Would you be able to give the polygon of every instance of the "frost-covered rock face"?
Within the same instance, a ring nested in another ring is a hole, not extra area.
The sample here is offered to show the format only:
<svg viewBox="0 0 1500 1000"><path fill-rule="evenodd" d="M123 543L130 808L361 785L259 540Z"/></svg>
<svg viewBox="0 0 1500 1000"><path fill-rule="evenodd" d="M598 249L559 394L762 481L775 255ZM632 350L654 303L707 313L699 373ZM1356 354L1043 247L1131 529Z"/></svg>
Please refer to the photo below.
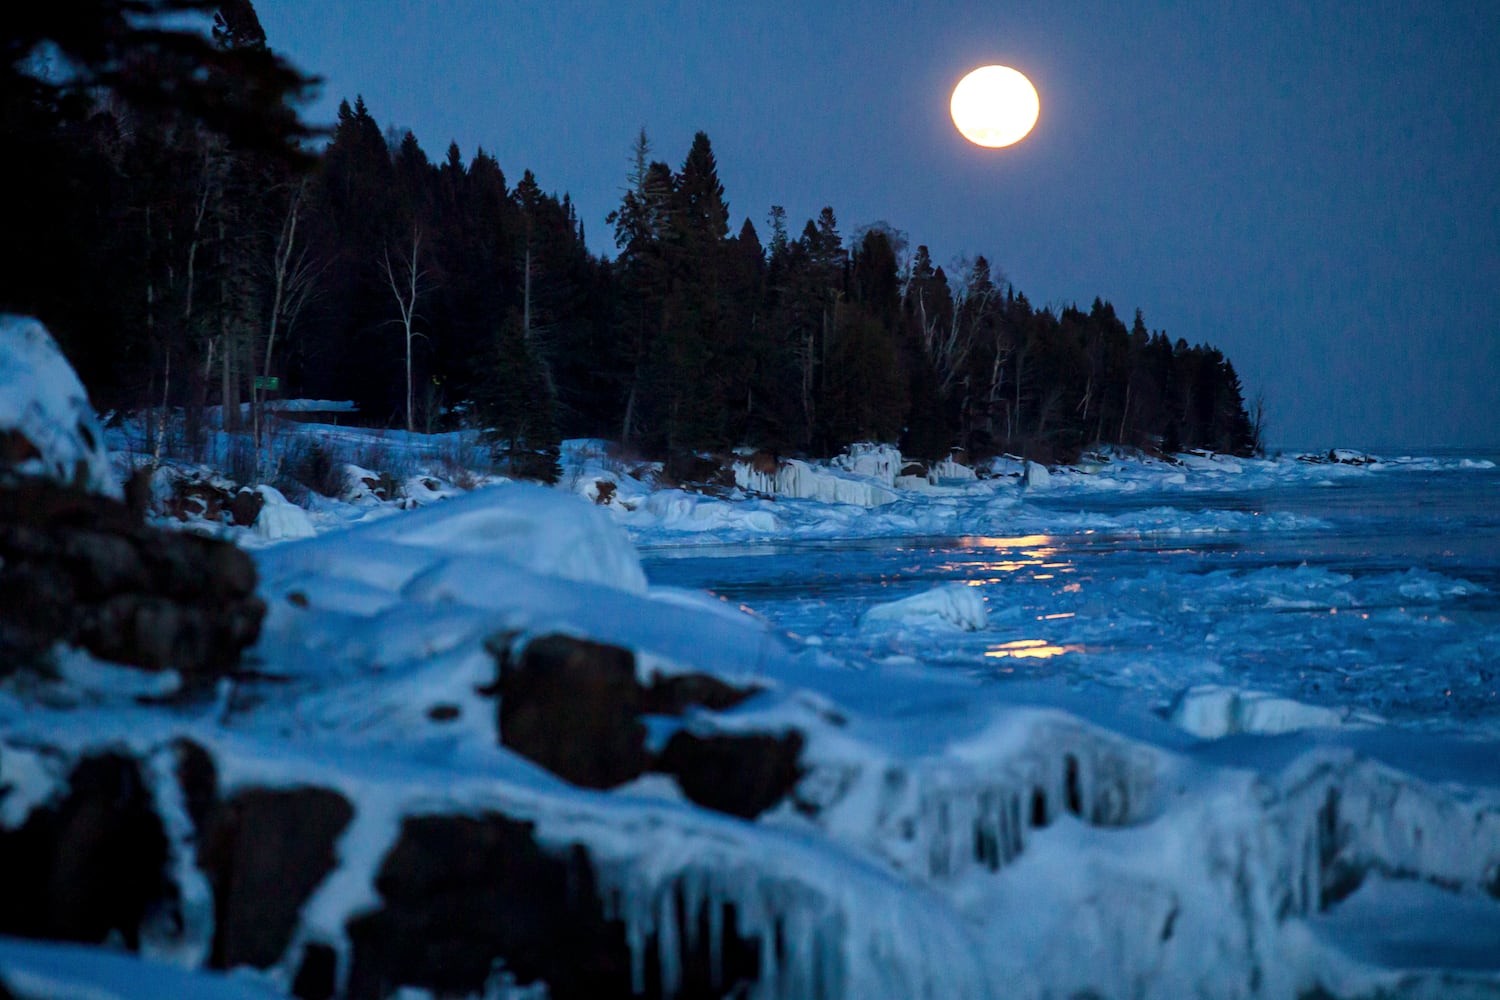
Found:
<svg viewBox="0 0 1500 1000"><path fill-rule="evenodd" d="M103 433L81 383L47 330L37 320L0 313L0 475L42 476L118 499L124 494L110 472Z"/></svg>

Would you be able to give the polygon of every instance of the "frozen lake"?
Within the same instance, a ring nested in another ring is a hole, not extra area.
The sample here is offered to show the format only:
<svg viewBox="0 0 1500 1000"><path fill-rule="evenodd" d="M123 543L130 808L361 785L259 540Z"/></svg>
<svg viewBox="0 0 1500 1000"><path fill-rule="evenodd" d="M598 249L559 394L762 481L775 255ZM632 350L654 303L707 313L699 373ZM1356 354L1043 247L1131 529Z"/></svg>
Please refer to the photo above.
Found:
<svg viewBox="0 0 1500 1000"><path fill-rule="evenodd" d="M974 533L885 537L739 540L726 544L642 545L652 584L707 590L841 656L915 659L935 669L1107 697L1131 707L1166 713L1184 690L1204 684L1284 696L1360 720L1373 715L1399 727L1452 732L1500 732L1500 472L1494 468L1402 468L1322 479L1318 474L1241 490L1189 491L1167 487L1117 491L1066 489L1032 492L1001 515L976 499L971 513L959 508L952 522ZM977 632L860 620L870 607L954 582L978 588L988 609L988 624Z"/></svg>

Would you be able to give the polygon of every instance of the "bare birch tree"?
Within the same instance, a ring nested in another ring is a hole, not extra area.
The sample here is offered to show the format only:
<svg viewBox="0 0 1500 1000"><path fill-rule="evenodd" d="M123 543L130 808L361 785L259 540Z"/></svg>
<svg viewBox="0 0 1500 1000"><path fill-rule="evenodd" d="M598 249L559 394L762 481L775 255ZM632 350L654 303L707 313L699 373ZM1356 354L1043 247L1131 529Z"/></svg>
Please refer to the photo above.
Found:
<svg viewBox="0 0 1500 1000"><path fill-rule="evenodd" d="M255 392L254 419L254 439L258 450L261 444L262 418L266 390L273 368L273 356L278 334L292 326L312 295L321 269L312 258L307 242L298 243L298 229L304 208L307 182L303 179L292 189L271 260L272 293L267 324L262 380Z"/></svg>
<svg viewBox="0 0 1500 1000"><path fill-rule="evenodd" d="M413 340L420 335L414 328L417 300L426 289L426 282L429 272L421 266L420 260L422 236L420 227L413 225L410 252L398 252L394 261L388 248L384 253L384 265L387 278L398 306L400 318L393 321L403 326L405 353L406 396L406 430L414 433L413 392Z"/></svg>

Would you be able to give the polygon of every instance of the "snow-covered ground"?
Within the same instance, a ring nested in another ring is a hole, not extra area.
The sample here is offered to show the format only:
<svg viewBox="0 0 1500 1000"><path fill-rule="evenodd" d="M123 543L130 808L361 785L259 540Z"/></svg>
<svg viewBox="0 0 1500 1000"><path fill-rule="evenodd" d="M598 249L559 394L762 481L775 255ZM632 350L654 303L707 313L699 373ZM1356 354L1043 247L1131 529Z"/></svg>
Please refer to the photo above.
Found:
<svg viewBox="0 0 1500 1000"><path fill-rule="evenodd" d="M683 950L670 915L733 905L739 936L761 942L759 997L1101 997L1500 996L1500 472L1483 456L1387 458L1364 464L1185 456L1177 463L1116 455L1043 475L1016 461L907 474L887 449L760 472L750 463L716 494L654 487L652 467L618 461L601 442L568 442L557 488L499 483L465 492L440 471L438 453L465 445L382 434L380 448L400 455L406 498L380 500L369 487L308 505L309 536L199 523L254 549L270 614L252 660L259 679L224 685L212 704L142 705L113 669L73 653L45 688L0 684L0 827L58 792L60 751L125 746L167 774L173 741L189 738L216 751L222 787L337 787L356 807L338 848L340 864L303 907L298 939L341 943L345 922L379 903L373 875L403 816L443 808L526 817L544 845L586 845L601 889L624 926L638 983L652 967L668 993ZM493 638L562 632L632 649L642 681L691 669L762 690L732 710L656 720L651 733L803 733L802 776L792 796L751 822L694 806L667 776L649 776L608 792L578 789L495 743ZM297 948L269 970L220 981L167 969L201 959L213 918L179 804L172 842L183 882L184 926L144 943L147 972L124 958L0 940L0 972L11 987L78 996L275 995L289 986ZM299 426L369 452L370 432ZM127 428L110 432L117 467L130 463Z"/></svg>

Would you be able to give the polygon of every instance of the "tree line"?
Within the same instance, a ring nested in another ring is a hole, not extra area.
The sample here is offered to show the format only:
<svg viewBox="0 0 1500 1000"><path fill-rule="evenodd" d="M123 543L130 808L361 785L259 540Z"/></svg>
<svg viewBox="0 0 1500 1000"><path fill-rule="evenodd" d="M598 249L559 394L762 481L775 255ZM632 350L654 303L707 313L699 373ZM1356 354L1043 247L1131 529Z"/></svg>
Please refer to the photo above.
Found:
<svg viewBox="0 0 1500 1000"><path fill-rule="evenodd" d="M383 130L363 100L345 101L320 147L290 109L310 82L272 55L250 0L91 0L102 8L195 9L213 16L212 36L180 62L199 65L185 80L213 85L193 104L141 96L119 79L161 79L164 65L125 17L113 71L50 87L29 67L36 51L12 40L0 104L6 130L33 156L11 157L20 209L14 235L26 258L0 273L0 306L37 315L51 327L101 407L183 414L189 443L199 440L205 408L222 404L226 426L259 433L268 396L354 399L367 422L424 431L483 425L500 459L522 474L548 474L561 437L607 437L645 456L668 457L744 445L783 454L828 455L859 439L899 442L905 454L936 459L959 447L976 457L1003 452L1067 461L1092 443L1250 453L1260 444L1233 365L1216 349L1149 331L1138 309L1129 325L1101 298L1088 307L1036 307L982 256L939 266L928 248L882 222L843 232L831 206L795 232L781 207L735 229L709 136L698 132L679 168L655 158L644 128L629 153L623 196L607 217L617 252L593 255L571 198L546 192L529 170L511 184L493 153L450 146L434 161L410 131ZM258 129L223 121L222 108L237 110ZM69 24L32 31L66 36Z"/></svg>

